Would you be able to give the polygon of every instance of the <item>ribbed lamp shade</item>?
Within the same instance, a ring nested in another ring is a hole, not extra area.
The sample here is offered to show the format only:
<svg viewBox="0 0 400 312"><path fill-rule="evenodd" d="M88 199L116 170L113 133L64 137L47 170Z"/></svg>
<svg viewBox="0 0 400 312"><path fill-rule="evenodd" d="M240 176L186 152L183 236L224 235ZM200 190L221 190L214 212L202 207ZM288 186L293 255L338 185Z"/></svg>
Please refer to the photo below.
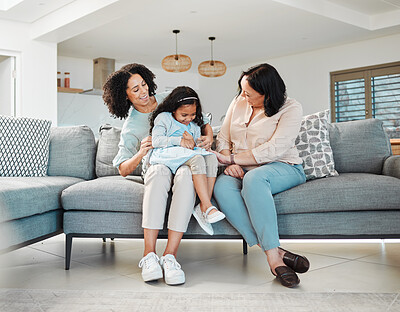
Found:
<svg viewBox="0 0 400 312"><path fill-rule="evenodd" d="M203 76L208 77L219 77L225 74L227 69L225 64L222 62L218 61L214 61L208 60L210 61L205 61L199 64L198 68L198 72Z"/></svg>
<svg viewBox="0 0 400 312"><path fill-rule="evenodd" d="M219 77L225 74L226 70L226 65L222 62L213 60L213 41L217 38L213 37L212 37L207 38L211 41L211 60L205 61L199 64L198 68L198 72L203 76L208 77Z"/></svg>
<svg viewBox="0 0 400 312"><path fill-rule="evenodd" d="M165 57L162 61L162 67L165 71L170 72L184 72L190 69L192 64L190 57L182 54L179 54L175 55L170 55Z"/></svg>
<svg viewBox="0 0 400 312"><path fill-rule="evenodd" d="M180 30L173 30L174 35L175 33L176 45L176 53L173 55L169 55L163 58L162 63L162 67L165 71L170 72L178 73L180 72L184 72L190 69L192 64L192 62L189 56L181 54L178 54L177 34L180 33Z"/></svg>

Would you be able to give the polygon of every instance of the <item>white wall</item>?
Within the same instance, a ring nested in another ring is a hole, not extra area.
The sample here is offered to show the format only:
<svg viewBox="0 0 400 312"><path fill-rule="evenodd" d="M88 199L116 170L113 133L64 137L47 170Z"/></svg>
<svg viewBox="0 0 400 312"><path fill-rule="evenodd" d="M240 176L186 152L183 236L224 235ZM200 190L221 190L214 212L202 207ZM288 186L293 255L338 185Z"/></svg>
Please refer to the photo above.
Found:
<svg viewBox="0 0 400 312"><path fill-rule="evenodd" d="M13 83L12 79L13 61L13 57L7 57L0 60L0 115L4 115L9 116L13 115Z"/></svg>
<svg viewBox="0 0 400 312"><path fill-rule="evenodd" d="M57 92L56 88L57 48L57 44L30 40L30 25L28 24L4 20L0 20L0 50L8 50L21 56L20 59L21 64L18 65L19 71L17 79L20 79L20 87L17 91L17 116L31 117L52 120L53 126L57 125Z"/></svg>

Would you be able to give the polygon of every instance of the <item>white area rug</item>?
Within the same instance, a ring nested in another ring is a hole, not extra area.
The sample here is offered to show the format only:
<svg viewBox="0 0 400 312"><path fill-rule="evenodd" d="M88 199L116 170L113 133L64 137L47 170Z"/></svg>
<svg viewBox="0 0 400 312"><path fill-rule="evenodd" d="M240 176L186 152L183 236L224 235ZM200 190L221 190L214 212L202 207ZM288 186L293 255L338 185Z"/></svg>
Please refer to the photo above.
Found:
<svg viewBox="0 0 400 312"><path fill-rule="evenodd" d="M356 311L368 312L377 311L400 311L400 297L398 293L269 293L262 294L254 293L181 293L151 292L141 293L129 291L93 291L71 290L37 290L15 289L0 289L0 312L18 312L22 311L37 312L58 312L93 311L97 312L110 311L138 311L142 312L153 311L169 311L178 312L183 311L228 312L264 311L295 312L312 311L318 312L333 311L349 312Z"/></svg>

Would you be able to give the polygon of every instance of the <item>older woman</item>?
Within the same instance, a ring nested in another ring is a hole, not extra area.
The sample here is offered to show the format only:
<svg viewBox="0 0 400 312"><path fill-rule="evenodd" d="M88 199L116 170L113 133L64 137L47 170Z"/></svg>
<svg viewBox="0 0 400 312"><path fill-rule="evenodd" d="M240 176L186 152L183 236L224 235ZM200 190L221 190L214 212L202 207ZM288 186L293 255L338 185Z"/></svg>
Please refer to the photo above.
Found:
<svg viewBox="0 0 400 312"><path fill-rule="evenodd" d="M297 101L286 97L286 88L282 79L274 67L268 64L261 64L243 72L239 80L239 93L229 106L225 119L217 138L217 155L219 162L227 165L225 171L217 179L214 190L214 196L219 206L230 223L239 231L250 246L258 244L266 254L272 274L276 276L284 286L293 287L299 284L300 280L295 272L303 273L309 269L309 263L306 258L289 252L280 248L277 220L277 215L274 202L273 195L305 182L305 176L299 155L294 143L299 131L302 115L302 107Z"/></svg>
<svg viewBox="0 0 400 312"><path fill-rule="evenodd" d="M142 269L142 276L145 282L162 278L164 273L165 282L170 285L184 284L185 280L185 275L176 259L177 251L182 237L187 228L195 203L195 193L190 169L186 166L180 167L174 176L166 166L160 164L149 167L144 177L145 188L142 213L143 213L142 225L144 229L144 254L139 264ZM152 141L149 135L149 116L163 100L168 93L154 94L157 87L154 81L155 76L149 69L142 65L133 63L125 66L108 77L103 89L104 93L103 98L111 114L122 119L126 118L121 133L118 154L114 157L113 165L118 168L120 175L126 176L132 173L138 166L143 158L152 147ZM168 220L168 243L160 260L156 254L156 243L159 230L163 228L168 194L172 184L172 197ZM212 130L210 125L206 124L202 129L204 134L197 145L208 149L212 142Z"/></svg>

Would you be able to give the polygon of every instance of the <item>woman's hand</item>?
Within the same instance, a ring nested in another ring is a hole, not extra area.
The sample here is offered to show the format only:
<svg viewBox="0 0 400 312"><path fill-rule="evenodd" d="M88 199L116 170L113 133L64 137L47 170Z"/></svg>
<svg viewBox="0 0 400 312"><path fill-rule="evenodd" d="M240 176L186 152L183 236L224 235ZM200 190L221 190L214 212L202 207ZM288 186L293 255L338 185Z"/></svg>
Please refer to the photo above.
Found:
<svg viewBox="0 0 400 312"><path fill-rule="evenodd" d="M141 142L140 148L138 153L143 157L146 155L149 150L153 148L152 143L152 137L150 136L146 136Z"/></svg>
<svg viewBox="0 0 400 312"><path fill-rule="evenodd" d="M210 152L214 153L216 156L219 163L226 165L230 165L231 163L230 155L225 155L218 152L214 151L211 150Z"/></svg>
<svg viewBox="0 0 400 312"><path fill-rule="evenodd" d="M239 165L235 164L231 165L229 165L224 171L225 174L236 178L243 179L244 175L244 171L243 170Z"/></svg>
<svg viewBox="0 0 400 312"><path fill-rule="evenodd" d="M195 142L192 136L186 131L185 131L182 136L181 143L180 141L180 146L190 149L194 149L195 145Z"/></svg>
<svg viewBox="0 0 400 312"><path fill-rule="evenodd" d="M200 147L205 149L209 151L211 148L212 143L213 143L209 136L201 136L197 141L197 147Z"/></svg>

